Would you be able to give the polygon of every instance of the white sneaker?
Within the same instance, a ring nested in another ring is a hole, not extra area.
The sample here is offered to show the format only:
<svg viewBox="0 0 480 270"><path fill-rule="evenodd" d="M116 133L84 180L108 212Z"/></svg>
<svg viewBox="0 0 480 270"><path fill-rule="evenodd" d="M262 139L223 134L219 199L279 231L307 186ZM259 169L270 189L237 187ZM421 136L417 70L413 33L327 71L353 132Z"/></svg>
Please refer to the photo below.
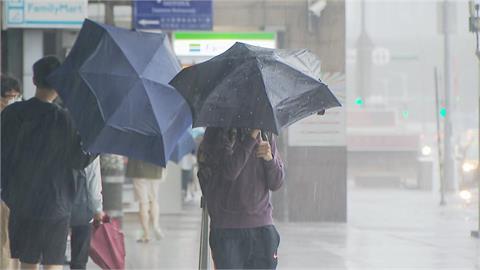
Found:
<svg viewBox="0 0 480 270"><path fill-rule="evenodd" d="M160 228L154 228L155 235L158 241L159 240L160 240L165 237L165 234L163 232Z"/></svg>

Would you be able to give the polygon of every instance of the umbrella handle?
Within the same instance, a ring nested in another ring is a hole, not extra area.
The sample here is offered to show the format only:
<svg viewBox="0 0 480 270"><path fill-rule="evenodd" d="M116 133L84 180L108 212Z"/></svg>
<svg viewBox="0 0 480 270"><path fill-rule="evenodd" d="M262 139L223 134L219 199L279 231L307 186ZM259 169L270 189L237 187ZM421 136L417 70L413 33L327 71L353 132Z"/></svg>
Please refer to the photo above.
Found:
<svg viewBox="0 0 480 270"><path fill-rule="evenodd" d="M261 131L261 137L262 141L267 141L268 142L269 141L268 138L267 134L263 131Z"/></svg>
<svg viewBox="0 0 480 270"><path fill-rule="evenodd" d="M101 221L94 220L93 222L93 226L96 228L98 228L101 224L106 223L110 223L111 219L106 213L105 215Z"/></svg>

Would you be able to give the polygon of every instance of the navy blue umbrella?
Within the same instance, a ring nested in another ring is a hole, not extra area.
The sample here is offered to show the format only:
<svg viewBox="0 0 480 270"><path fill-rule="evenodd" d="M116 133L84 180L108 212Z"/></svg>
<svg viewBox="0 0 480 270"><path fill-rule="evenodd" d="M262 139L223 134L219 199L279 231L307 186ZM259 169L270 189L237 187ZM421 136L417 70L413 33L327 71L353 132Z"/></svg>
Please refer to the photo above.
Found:
<svg viewBox="0 0 480 270"><path fill-rule="evenodd" d="M145 33L132 31L85 20L79 35L70 53L62 66L49 77L49 81L57 90L65 105L71 113L82 138L85 147L89 152L118 154L164 166L180 137L191 124L191 113L186 102L178 92L167 83L181 68L169 44L168 37L164 34Z"/></svg>
<svg viewBox="0 0 480 270"><path fill-rule="evenodd" d="M170 160L176 163L180 162L182 158L188 154L196 151L196 144L193 138L191 131L186 131L182 136L178 142L172 153L170 157Z"/></svg>

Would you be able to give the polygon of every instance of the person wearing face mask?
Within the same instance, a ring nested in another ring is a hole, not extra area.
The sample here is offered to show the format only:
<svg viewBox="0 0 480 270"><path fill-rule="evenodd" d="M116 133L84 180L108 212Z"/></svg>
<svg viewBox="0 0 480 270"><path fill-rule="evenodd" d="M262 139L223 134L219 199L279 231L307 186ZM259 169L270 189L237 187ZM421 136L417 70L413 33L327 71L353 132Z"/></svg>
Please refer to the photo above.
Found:
<svg viewBox="0 0 480 270"><path fill-rule="evenodd" d="M0 109L2 110L7 106L11 104L16 101L20 101L19 100L22 94L18 80L10 76L2 74L1 77L1 90Z"/></svg>
<svg viewBox="0 0 480 270"><path fill-rule="evenodd" d="M0 269L19 269L19 265L17 260L11 259L10 254L10 250L8 230L9 209L2 200L0 203L0 240L1 244L0 253ZM20 99L21 93L20 85L18 81L14 78L10 76L2 74L0 83L1 89L0 107L0 111L4 109L7 106Z"/></svg>

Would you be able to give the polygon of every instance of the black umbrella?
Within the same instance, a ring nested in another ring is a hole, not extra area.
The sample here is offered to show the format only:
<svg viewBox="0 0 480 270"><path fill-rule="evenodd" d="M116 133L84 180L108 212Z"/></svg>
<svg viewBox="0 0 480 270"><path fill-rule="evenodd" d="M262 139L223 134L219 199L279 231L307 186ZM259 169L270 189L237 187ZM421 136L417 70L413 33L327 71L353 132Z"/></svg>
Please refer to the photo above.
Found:
<svg viewBox="0 0 480 270"><path fill-rule="evenodd" d="M180 71L180 66L169 44L168 37L164 34L145 33L132 31L85 20L74 46L62 66L49 77L49 81L58 91L65 105L71 113L85 145L89 151L97 153L109 153L118 154L164 166L180 137L191 124L191 113L186 102L180 94L167 83Z"/></svg>
<svg viewBox="0 0 480 270"><path fill-rule="evenodd" d="M315 114L329 108L342 106L326 85L319 80L316 73L319 63L317 57L307 50L276 50L253 46L237 42L230 49L206 62L189 67L183 70L170 82L187 100L192 110L194 127L206 126L258 128L278 134L280 129L310 115Z"/></svg>

